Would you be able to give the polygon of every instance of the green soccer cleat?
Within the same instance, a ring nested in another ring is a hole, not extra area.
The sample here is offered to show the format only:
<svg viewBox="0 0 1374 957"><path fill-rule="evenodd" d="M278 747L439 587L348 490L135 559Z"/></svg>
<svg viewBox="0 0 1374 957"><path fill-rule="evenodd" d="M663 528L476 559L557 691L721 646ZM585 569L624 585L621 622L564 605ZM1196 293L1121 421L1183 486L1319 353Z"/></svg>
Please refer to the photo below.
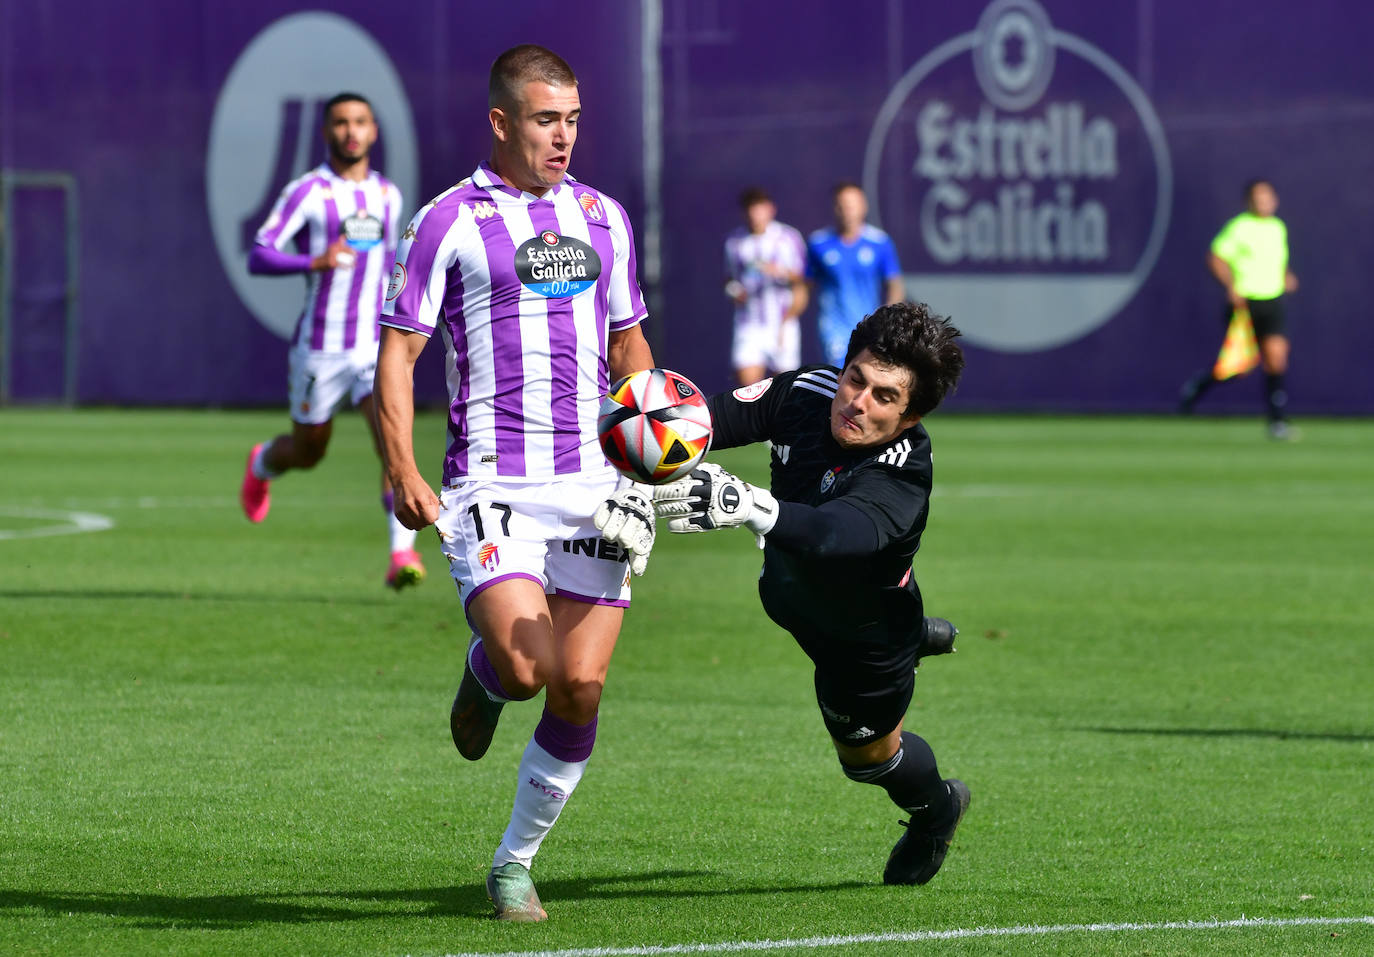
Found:
<svg viewBox="0 0 1374 957"><path fill-rule="evenodd" d="M945 779L952 805L953 819L929 829L919 830L912 827L910 822L901 822L907 829L895 845L884 870L883 882L890 885L925 884L934 877L941 867L949 849L955 831L970 803L971 795L966 785L958 779Z"/></svg>
<svg viewBox="0 0 1374 957"><path fill-rule="evenodd" d="M495 919L514 922L537 922L546 920L548 915L543 908L527 868L517 862L511 862L492 869L486 879L487 893L495 908Z"/></svg>

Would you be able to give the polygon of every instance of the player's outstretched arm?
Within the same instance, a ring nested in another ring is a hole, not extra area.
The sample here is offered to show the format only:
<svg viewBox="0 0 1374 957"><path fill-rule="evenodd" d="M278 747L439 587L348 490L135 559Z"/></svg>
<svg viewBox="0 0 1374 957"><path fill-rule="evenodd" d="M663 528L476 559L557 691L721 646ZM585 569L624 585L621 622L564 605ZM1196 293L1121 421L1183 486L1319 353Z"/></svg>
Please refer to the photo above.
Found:
<svg viewBox="0 0 1374 957"><path fill-rule="evenodd" d="M439 515L439 499L424 480L415 464L413 448L413 423L414 417L413 372L415 362L428 340L418 333L383 326L374 383L374 397L379 435L386 471L393 490L395 515L406 527L417 530L435 522Z"/></svg>

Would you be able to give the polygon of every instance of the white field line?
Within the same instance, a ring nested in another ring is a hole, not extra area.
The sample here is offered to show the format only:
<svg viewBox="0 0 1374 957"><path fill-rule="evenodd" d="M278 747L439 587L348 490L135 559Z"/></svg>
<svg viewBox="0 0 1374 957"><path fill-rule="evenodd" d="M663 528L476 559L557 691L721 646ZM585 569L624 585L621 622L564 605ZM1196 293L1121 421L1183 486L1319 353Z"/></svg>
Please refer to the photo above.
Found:
<svg viewBox="0 0 1374 957"><path fill-rule="evenodd" d="M42 521L46 524L16 529L0 528L0 540L23 539L101 531L114 527L115 521L107 516L90 512L61 510L20 506L10 506L0 505L0 520L7 517Z"/></svg>
<svg viewBox="0 0 1374 957"><path fill-rule="evenodd" d="M1243 918L1228 920L1178 921L1147 923L1106 923L1063 925L1026 925L1006 927L989 927L818 937L778 940L730 941L707 943L621 947L597 947L539 951L477 952L450 954L444 957L655 957L661 955L768 951L790 949L817 949L858 944L909 943L974 938L1043 936L1079 933L1110 933L1136 931L1202 930L1289 927L1332 927L1359 924L1374 925L1374 916L1355 917L1265 918Z"/></svg>

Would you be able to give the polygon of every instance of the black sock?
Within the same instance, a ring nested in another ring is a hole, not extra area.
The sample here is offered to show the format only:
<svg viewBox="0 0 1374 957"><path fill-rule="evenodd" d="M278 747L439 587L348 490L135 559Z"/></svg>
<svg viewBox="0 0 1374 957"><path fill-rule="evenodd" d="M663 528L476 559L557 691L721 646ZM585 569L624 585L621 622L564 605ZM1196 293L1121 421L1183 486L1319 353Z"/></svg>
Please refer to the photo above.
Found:
<svg viewBox="0 0 1374 957"><path fill-rule="evenodd" d="M940 821L949 814L951 803L948 790L940 776L932 750L925 740L911 732L903 731L901 745L893 758L881 764L855 768L842 764L843 771L851 780L883 787L894 802L912 816L912 823L920 828Z"/></svg>
<svg viewBox="0 0 1374 957"><path fill-rule="evenodd" d="M1285 411L1288 399L1284 384L1284 377L1282 373L1272 374L1266 372L1264 379L1265 398L1270 422L1284 421L1286 417Z"/></svg>
<svg viewBox="0 0 1374 957"><path fill-rule="evenodd" d="M1211 369L1204 369L1191 378L1184 386L1181 392L1181 406L1189 409L1208 391L1220 381L1215 378Z"/></svg>

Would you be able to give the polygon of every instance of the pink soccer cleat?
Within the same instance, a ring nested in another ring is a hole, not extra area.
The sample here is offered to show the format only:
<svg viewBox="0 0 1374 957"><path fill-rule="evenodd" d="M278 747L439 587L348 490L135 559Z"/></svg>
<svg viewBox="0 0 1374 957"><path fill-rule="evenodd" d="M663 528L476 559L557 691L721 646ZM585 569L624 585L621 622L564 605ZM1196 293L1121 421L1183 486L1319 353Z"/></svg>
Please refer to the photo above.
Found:
<svg viewBox="0 0 1374 957"><path fill-rule="evenodd" d="M270 506L269 481L255 477L252 468L253 462L265 443L258 443L250 452L245 469L240 491L240 502L245 515L251 523L259 523L267 516Z"/></svg>
<svg viewBox="0 0 1374 957"><path fill-rule="evenodd" d="M410 586L419 584L425 578L425 570L419 553L413 549L392 552L389 570L385 578L386 585L398 591Z"/></svg>

